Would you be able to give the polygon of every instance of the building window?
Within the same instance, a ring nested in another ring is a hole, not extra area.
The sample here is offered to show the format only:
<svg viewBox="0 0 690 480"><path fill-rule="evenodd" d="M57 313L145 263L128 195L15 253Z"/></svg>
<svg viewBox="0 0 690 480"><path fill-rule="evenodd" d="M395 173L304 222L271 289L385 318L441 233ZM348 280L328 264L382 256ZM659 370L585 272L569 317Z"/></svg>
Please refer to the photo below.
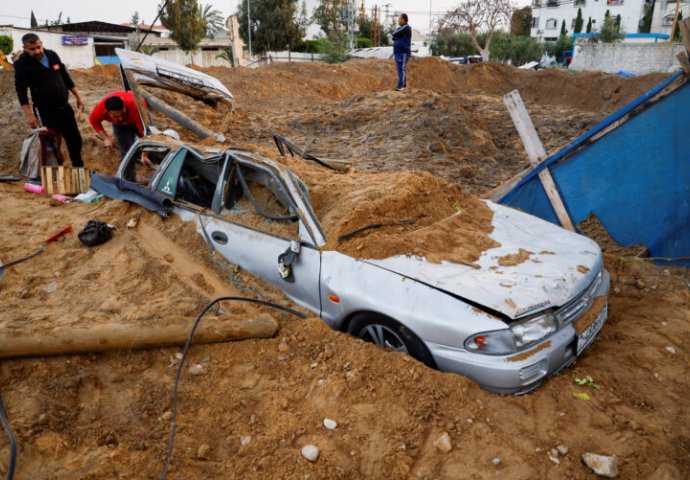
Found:
<svg viewBox="0 0 690 480"><path fill-rule="evenodd" d="M607 0L607 5L610 6L619 6L624 4L624 0Z"/></svg>
<svg viewBox="0 0 690 480"><path fill-rule="evenodd" d="M586 0L574 0L574 6L578 7L579 6L585 6L586 4Z"/></svg>
<svg viewBox="0 0 690 480"><path fill-rule="evenodd" d="M558 23L557 19L553 18L549 18L551 19L547 19L545 27L548 30L553 30L557 29L558 25Z"/></svg>
<svg viewBox="0 0 690 480"><path fill-rule="evenodd" d="M560 2L558 1L560 0L547 0L547 7L558 7Z"/></svg>
<svg viewBox="0 0 690 480"><path fill-rule="evenodd" d="M538 28L539 26L539 18L537 17L532 17L532 23L531 27L534 28Z"/></svg>
<svg viewBox="0 0 690 480"><path fill-rule="evenodd" d="M576 21L576 20L574 17L571 21L570 27L574 32Z"/></svg>
<svg viewBox="0 0 690 480"><path fill-rule="evenodd" d="M540 8L542 5L542 1L540 0L532 0L532 6L536 8Z"/></svg>

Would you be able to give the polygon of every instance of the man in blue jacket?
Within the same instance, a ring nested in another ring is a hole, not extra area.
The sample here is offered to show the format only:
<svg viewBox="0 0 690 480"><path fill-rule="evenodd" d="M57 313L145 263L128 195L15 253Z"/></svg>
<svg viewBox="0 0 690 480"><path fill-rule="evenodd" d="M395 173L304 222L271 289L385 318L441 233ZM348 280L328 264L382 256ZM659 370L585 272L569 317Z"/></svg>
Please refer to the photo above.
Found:
<svg viewBox="0 0 690 480"><path fill-rule="evenodd" d="M407 64L411 55L411 46L412 30L408 23L408 14L402 13L398 20L398 27L392 34L394 55L398 73L398 82L396 90L399 91L404 90L407 86Z"/></svg>

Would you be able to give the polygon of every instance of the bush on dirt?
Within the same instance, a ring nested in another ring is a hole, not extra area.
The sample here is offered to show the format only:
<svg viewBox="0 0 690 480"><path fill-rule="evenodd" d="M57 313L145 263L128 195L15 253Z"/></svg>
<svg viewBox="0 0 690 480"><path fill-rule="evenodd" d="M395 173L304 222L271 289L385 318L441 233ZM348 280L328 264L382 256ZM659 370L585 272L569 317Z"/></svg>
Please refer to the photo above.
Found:
<svg viewBox="0 0 690 480"><path fill-rule="evenodd" d="M12 37L5 35L0 35L0 51L1 51L7 55L11 54L13 52L13 48L14 46Z"/></svg>

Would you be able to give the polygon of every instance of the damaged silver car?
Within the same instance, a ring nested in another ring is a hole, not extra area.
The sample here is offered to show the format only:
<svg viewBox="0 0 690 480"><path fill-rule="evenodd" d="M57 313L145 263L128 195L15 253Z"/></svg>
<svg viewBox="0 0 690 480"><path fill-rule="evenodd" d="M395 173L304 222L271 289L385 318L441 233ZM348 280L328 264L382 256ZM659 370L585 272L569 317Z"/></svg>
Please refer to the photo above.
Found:
<svg viewBox="0 0 690 480"><path fill-rule="evenodd" d="M120 166L117 176L123 181L147 185L149 190L172 201L181 218L194 221L207 243L229 261L279 287L297 303L316 313L334 329L344 331L383 347L408 353L428 366L465 375L490 391L507 394L528 392L571 363L594 341L606 321L609 277L603 266L601 251L595 242L522 212L486 201L493 213L491 238L499 245L485 251L473 266L447 262L432 263L419 256L397 255L382 259L358 259L326 247L326 236L311 204L308 188L292 170L261 153L232 146L222 151L206 152L178 142L145 139L134 145ZM531 261L497 268L497 258L517 253L523 248L532 252ZM149 172L137 160L144 149L159 168ZM295 147L277 136L281 153ZM183 77L206 75L190 70Z"/></svg>

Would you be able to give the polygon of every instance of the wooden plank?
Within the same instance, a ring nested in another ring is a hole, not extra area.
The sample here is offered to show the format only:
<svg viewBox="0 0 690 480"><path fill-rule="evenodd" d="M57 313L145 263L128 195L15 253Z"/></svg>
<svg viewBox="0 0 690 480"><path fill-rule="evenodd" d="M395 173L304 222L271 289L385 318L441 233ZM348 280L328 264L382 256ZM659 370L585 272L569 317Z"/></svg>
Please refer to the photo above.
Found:
<svg viewBox="0 0 690 480"><path fill-rule="evenodd" d="M678 59L686 74L686 75L690 75L690 61L687 53L683 52L679 52L677 55L677 59Z"/></svg>
<svg viewBox="0 0 690 480"><path fill-rule="evenodd" d="M45 184L46 192L49 194L53 194L54 192L53 177L53 169L50 167L45 167L45 178L46 186Z"/></svg>
<svg viewBox="0 0 690 480"><path fill-rule="evenodd" d="M67 193L67 186L66 181L69 181L65 174L65 167L58 167L57 172L57 187L58 193L63 194ZM67 172L67 177L69 177L69 172Z"/></svg>
<svg viewBox="0 0 690 480"><path fill-rule="evenodd" d="M541 142L531 119L521 98L518 91L515 90L504 96L504 102L516 127L529 158L532 165L536 166L546 159L547 155ZM539 172L539 177L546 193L559 221L563 227L574 232L575 230L574 226L568 214L564 204L561 198L549 169L547 168Z"/></svg>

